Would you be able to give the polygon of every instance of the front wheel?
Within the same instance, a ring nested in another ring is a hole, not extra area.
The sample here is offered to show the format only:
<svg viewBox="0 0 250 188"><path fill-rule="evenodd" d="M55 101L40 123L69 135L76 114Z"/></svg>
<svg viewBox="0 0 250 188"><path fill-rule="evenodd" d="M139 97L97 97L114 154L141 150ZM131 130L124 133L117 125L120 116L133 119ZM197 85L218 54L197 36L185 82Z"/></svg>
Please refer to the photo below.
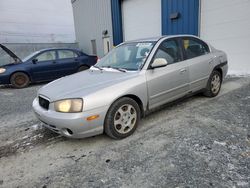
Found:
<svg viewBox="0 0 250 188"><path fill-rule="evenodd" d="M125 97L118 100L112 104L106 116L104 126L105 133L112 138L117 139L122 139L129 136L134 133L138 124L140 120L140 110L139 106L134 100L130 98Z"/></svg>
<svg viewBox="0 0 250 188"><path fill-rule="evenodd" d="M17 72L15 73L11 76L10 81L12 86L19 89L22 88L27 87L29 85L30 81L29 76L25 73L21 72Z"/></svg>
<svg viewBox="0 0 250 188"><path fill-rule="evenodd" d="M207 87L204 93L205 96L210 97L214 97L218 95L220 91L222 82L222 76L220 72L216 70L214 70L211 75L208 81Z"/></svg>

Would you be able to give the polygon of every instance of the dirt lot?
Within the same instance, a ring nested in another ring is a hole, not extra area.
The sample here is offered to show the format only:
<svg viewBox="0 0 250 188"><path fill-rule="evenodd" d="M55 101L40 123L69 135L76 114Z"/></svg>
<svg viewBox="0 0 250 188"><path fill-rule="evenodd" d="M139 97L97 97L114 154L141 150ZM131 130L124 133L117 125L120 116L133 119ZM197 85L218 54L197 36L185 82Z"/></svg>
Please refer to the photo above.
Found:
<svg viewBox="0 0 250 188"><path fill-rule="evenodd" d="M211 99L206 98L201 95L191 97L165 107L155 112L143 119L135 134L128 138L120 141L115 141L104 135L78 140L67 139L45 130L36 119L32 113L31 104L36 92L43 85L38 85L19 90L4 87L0 87L0 187L125 187L214 187L250 187L250 78L228 78L224 83L221 93L218 97Z"/></svg>

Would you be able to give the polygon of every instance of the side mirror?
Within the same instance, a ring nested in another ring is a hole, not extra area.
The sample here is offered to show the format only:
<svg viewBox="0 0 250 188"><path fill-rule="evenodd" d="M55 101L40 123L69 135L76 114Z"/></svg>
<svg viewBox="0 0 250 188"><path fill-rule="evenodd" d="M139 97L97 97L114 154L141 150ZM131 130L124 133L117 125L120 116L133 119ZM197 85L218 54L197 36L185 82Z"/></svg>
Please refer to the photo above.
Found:
<svg viewBox="0 0 250 188"><path fill-rule="evenodd" d="M32 62L34 64L36 64L38 61L38 59L33 59Z"/></svg>
<svg viewBox="0 0 250 188"><path fill-rule="evenodd" d="M156 59L155 59L151 65L151 67L152 69L157 68L164 67L168 65L168 63L166 59L162 58L158 58Z"/></svg>

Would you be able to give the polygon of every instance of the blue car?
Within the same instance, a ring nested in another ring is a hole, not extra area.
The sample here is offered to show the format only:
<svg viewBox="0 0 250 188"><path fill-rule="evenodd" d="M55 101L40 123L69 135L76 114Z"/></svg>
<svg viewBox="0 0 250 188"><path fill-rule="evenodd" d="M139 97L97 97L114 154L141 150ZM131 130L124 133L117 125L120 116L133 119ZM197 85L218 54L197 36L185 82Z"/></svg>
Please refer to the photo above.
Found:
<svg viewBox="0 0 250 188"><path fill-rule="evenodd" d="M0 47L6 52L14 59L13 63L2 65L0 64L0 85L10 84L16 88L22 88L26 87L31 83L49 81L68 75L81 71L85 70L97 63L97 56L90 56L78 50L74 49L61 48L49 49L40 50L35 52L23 59L21 59L4 45L0 44Z"/></svg>

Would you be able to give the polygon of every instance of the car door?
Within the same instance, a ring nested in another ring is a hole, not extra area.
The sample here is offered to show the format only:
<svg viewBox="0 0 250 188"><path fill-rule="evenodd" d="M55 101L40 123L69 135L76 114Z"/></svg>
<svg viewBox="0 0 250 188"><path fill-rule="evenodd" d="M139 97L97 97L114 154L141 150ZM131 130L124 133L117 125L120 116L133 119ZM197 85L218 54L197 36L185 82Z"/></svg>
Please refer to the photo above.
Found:
<svg viewBox="0 0 250 188"><path fill-rule="evenodd" d="M77 72L77 71L79 67L79 59L78 54L71 50L57 50L57 56L56 71L56 76L59 77L65 76Z"/></svg>
<svg viewBox="0 0 250 188"><path fill-rule="evenodd" d="M168 39L161 43L154 56L151 63L158 58L163 58L167 60L168 64L167 66L159 68L151 69L150 66L146 73L147 85L148 89L149 101L149 110L163 104L174 100L184 95L188 92L189 88L189 84L188 80L189 72L188 65L183 61L183 56L179 40L177 39Z"/></svg>
<svg viewBox="0 0 250 188"><path fill-rule="evenodd" d="M189 66L189 72L190 90L194 92L199 90L205 88L213 66L213 56L210 52L209 46L204 42L197 38L191 37L183 37L182 40L182 45L186 62Z"/></svg>
<svg viewBox="0 0 250 188"><path fill-rule="evenodd" d="M45 81L54 79L55 77L56 70L54 64L55 66L56 60L56 51L54 50L49 50L40 53L33 58L32 59L32 63L31 70L34 81Z"/></svg>

